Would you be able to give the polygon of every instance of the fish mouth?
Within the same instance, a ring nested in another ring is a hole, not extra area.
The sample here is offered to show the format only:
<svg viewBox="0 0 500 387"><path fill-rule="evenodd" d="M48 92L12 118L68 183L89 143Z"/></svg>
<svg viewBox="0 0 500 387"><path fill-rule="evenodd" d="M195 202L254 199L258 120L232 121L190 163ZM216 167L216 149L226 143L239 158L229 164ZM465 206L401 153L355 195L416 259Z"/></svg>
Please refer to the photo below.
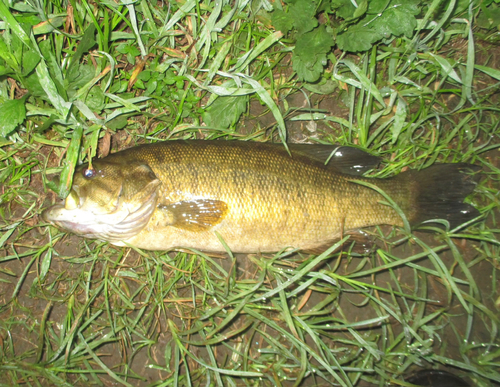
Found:
<svg viewBox="0 0 500 387"><path fill-rule="evenodd" d="M42 213L42 217L45 221L58 228L72 232L83 237L95 239L100 238L100 234L96 233L96 228L85 224L68 221L60 220L58 221L54 220L50 220L50 211L55 209L51 208L46 210Z"/></svg>
<svg viewBox="0 0 500 387"><path fill-rule="evenodd" d="M76 194L70 194L64 204L57 204L44 210L41 215L45 221L57 227L84 237L104 240L114 243L126 240L138 234L148 223L156 207L157 195L156 190L139 205L132 205L121 200L118 200L116 207L113 211L104 214L97 211L94 212L81 205L81 201Z"/></svg>

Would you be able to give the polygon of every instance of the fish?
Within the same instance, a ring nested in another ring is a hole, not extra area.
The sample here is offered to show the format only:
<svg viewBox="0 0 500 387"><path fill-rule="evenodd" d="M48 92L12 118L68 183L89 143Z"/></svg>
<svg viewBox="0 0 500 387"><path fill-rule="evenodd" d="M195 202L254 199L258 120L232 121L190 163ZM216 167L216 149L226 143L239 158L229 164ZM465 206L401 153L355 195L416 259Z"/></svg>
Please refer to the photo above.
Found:
<svg viewBox="0 0 500 387"><path fill-rule="evenodd" d="M364 177L365 172L377 167L381 159L355 147L313 144L288 144L288 151L283 144L237 141L174 140L141 145L111 154L76 168L70 193L62 203L51 206L43 211L42 219L59 228L84 237L107 241L116 246L132 246L146 250L174 250L193 249L206 252L220 253L226 251L224 244L234 253L269 253L291 248L306 251L315 251L331 244L348 234L369 226L382 225L405 226L398 209L388 204L380 190L393 200L413 227L432 219L445 219L452 228L479 216L479 210L463 201L476 187L478 167L465 163L435 164L423 170L410 170L386 179Z"/></svg>

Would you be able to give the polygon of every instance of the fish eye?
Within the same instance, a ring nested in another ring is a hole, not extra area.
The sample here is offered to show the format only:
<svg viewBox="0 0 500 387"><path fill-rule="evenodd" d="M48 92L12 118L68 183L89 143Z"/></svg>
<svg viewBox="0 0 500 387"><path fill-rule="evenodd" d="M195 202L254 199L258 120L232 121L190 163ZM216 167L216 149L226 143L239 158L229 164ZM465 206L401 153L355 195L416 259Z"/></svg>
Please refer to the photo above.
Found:
<svg viewBox="0 0 500 387"><path fill-rule="evenodd" d="M82 174L85 178L90 179L96 176L96 170L92 168L85 168L82 170Z"/></svg>

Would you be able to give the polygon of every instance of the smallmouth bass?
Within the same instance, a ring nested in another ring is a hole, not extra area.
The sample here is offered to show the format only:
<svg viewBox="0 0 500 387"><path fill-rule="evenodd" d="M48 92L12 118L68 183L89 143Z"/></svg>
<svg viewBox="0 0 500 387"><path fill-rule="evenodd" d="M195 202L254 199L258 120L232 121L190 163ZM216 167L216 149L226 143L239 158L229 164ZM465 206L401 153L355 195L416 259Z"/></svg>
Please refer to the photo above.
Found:
<svg viewBox="0 0 500 387"><path fill-rule="evenodd" d="M480 215L476 209L462 200L472 192L476 184L474 177L467 173L477 171L476 167L468 164L437 164L420 171L408 171L387 179L364 178L361 173L378 165L378 158L356 148L325 145L290 144L291 157L282 144L229 141L178 140L137 146L92 161L92 169L86 164L77 168L71 192L63 204L54 205L41 213L44 219L58 227L85 237L105 240L117 246L132 245L145 250L164 250L190 248L210 252L224 252L218 233L233 252L249 253L275 252L288 247L304 250L314 250L330 244L348 232L369 226L386 224L403 226L402 219L393 208L380 202L385 200L379 192L352 181L359 180L374 184L389 195L403 211L412 226L430 219L447 219L453 227Z"/></svg>

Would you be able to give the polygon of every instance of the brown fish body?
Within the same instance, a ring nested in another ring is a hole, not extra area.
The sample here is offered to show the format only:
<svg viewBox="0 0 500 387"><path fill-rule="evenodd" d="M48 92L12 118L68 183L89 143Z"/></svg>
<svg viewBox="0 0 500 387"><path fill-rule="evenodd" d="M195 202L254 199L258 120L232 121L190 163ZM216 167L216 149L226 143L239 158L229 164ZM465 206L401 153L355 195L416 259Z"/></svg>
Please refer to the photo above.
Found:
<svg viewBox="0 0 500 387"><path fill-rule="evenodd" d="M380 202L385 200L379 192L352 181L362 180L376 185L394 200L412 222L439 215L443 206L454 212L468 210L457 220L467 219L476 214L474 208L462 203L463 196L473 190L473 184L462 172L465 164L444 164L449 168L458 193L452 197L442 194L440 210L421 216L418 211L424 210L421 198L426 192L422 187L426 180L422 172L406 173L390 179L368 179L360 177L359 173L347 174L336 158L340 158L338 148L347 152L353 148L325 146L292 146L290 156L282 145L243 142L207 141L171 141L132 148L95 161L93 166L95 176L85 178L86 166L80 168L75 175L74 192L64 206L55 206L45 212L43 217L61 227L83 235L107 240L116 245L130 245L149 250L164 250L180 248L190 248L213 252L224 251L220 236L233 252L271 252L290 247L308 250L330 243L350 231L372 225L387 224L402 225L402 219L393 208ZM108 226L93 227L91 219L84 225L78 223L89 212L93 212L96 223L101 221L98 215L111 216L110 220L102 221ZM373 157L356 150L362 156L373 163ZM335 155L329 163L325 165L328 154ZM80 211L71 217L69 211ZM455 222L453 215L449 220Z"/></svg>

